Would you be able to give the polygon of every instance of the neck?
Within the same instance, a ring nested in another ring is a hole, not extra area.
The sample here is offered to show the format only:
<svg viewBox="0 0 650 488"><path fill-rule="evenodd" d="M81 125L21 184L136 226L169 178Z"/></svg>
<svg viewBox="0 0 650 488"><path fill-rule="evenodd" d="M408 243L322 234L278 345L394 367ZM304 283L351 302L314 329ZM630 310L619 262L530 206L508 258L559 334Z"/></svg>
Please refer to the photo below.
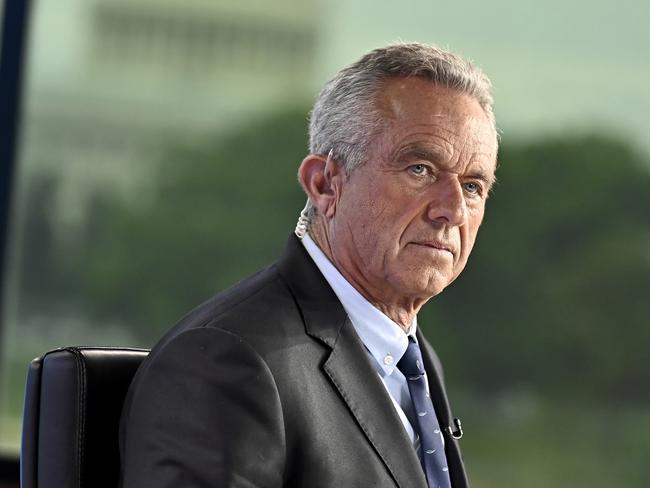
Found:
<svg viewBox="0 0 650 488"><path fill-rule="evenodd" d="M394 300L378 299L382 291L370 285L367 280L355 279L355 276L363 276L362 272L353 273L349 271L345 265L338 259L333 251L332 243L321 219L317 219L309 228L309 235L314 242L349 283L370 303L396 323L405 333L409 332L419 310L426 300L401 300L397 298Z"/></svg>

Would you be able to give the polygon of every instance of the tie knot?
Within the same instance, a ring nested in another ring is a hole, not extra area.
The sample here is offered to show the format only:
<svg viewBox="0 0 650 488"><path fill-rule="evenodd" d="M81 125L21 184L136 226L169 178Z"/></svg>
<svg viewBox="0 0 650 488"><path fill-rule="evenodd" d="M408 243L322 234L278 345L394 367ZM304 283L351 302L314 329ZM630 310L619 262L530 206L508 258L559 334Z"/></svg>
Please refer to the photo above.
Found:
<svg viewBox="0 0 650 488"><path fill-rule="evenodd" d="M398 369L406 376L422 376L425 372L421 352L419 347L412 338L409 338L409 344L404 354L397 365Z"/></svg>

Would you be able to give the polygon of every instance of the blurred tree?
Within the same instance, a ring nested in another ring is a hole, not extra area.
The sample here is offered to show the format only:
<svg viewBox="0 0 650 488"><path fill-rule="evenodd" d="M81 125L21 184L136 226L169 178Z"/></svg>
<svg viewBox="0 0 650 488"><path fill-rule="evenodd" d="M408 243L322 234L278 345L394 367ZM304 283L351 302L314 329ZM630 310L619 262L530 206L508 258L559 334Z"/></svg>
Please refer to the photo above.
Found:
<svg viewBox="0 0 650 488"><path fill-rule="evenodd" d="M442 355L455 384L470 384L487 392L523 387L543 394L590 398L608 402L647 400L645 350L650 340L647 293L650 288L650 207L648 162L620 141L594 136L544 140L525 144L504 143L500 156L499 184L489 202L485 224L467 270L458 281L426 307L420 322ZM89 292L93 315L131 323L145 345L151 344L182 312L274 259L292 229L305 199L294 176L306 149L306 108L300 107L262 121L219 142L173 150L162 166L157 196L151 204L131 209L106 200L96 206L94 241L82 259L82 286Z"/></svg>
<svg viewBox="0 0 650 488"><path fill-rule="evenodd" d="M95 226L93 242L89 243L83 260L81 282L89 297L90 312L100 317L119 320L131 325L145 345L150 345L182 314L198 303L271 261L277 254L292 231L305 199L297 182L297 167L307 151L306 107L298 107L273 116L215 143L209 141L171 149L154 184L157 195L152 202L133 208L105 198L95 202L93 219Z"/></svg>
<svg viewBox="0 0 650 488"><path fill-rule="evenodd" d="M56 184L55 178L50 173L41 173L31 178L25 192L25 208L24 231L29 237L22 245L22 252L18 254L19 264L19 275L21 279L21 286L31 290L30 296L21 297L25 303L21 303L21 308L29 308L47 300L50 283L42 278L46 276L60 277L61 273L56 270L56 261L52 254L54 247L52 217L47 211L53 207Z"/></svg>
<svg viewBox="0 0 650 488"><path fill-rule="evenodd" d="M19 281L15 284L22 293L18 293L17 311L22 316L50 312L58 306L61 296L75 292L78 285L78 273L71 264L57 258L61 247L55 240L55 218L53 210L55 206L57 179L52 173L45 171L31 176L25 189L24 218L21 231L24 237L19 244L21 250L16 253ZM76 276L74 282L69 279L71 274Z"/></svg>
<svg viewBox="0 0 650 488"><path fill-rule="evenodd" d="M568 395L575 399L586 396L609 402L650 399L650 391L644 386L648 372L645 357L650 338L648 297L650 286L650 164L622 142L602 137L588 137L541 140L530 144L504 144L500 154L499 184L489 202L486 218L468 268L457 282L427 306L431 324L436 324L430 335L439 337L448 371L490 392L507 386Z"/></svg>

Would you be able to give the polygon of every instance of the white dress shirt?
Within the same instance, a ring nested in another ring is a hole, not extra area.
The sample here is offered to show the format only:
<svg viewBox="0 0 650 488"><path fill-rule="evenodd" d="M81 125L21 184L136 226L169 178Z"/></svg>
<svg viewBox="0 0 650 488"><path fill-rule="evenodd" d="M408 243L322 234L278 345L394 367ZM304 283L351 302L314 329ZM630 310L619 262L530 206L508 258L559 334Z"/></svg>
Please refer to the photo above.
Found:
<svg viewBox="0 0 650 488"><path fill-rule="evenodd" d="M417 318L413 322L407 335L400 326L366 300L341 274L309 236L306 233L302 240L303 245L339 299L357 333L367 350L371 363L377 372L389 395L407 433L416 449L419 449L419 440L412 425L415 421L414 413L406 378L397 368L397 364L407 349L409 335L416 341Z"/></svg>

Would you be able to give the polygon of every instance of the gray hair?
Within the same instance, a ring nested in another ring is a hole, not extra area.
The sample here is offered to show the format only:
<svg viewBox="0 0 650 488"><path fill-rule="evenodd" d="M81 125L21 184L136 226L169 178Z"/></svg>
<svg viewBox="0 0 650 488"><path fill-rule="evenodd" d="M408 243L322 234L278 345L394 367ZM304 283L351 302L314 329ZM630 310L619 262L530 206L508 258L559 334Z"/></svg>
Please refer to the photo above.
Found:
<svg viewBox="0 0 650 488"><path fill-rule="evenodd" d="M383 119L375 104L377 93L388 78L397 77L422 77L437 85L453 89L471 96L476 99L496 129L490 80L481 70L470 62L450 52L434 46L420 43L400 43L373 50L354 63L339 71L322 89L310 114L309 149L312 154L329 154L342 165L348 174L365 162L369 146L383 128ZM301 217L306 230L317 211L309 201Z"/></svg>

